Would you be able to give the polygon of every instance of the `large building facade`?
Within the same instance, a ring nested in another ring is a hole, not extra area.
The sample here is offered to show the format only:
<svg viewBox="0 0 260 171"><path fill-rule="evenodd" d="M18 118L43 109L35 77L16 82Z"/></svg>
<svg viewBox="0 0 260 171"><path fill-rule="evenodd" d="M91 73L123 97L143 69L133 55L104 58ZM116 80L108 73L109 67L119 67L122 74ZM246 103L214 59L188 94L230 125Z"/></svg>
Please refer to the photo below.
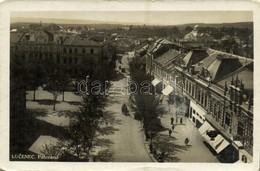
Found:
<svg viewBox="0 0 260 171"><path fill-rule="evenodd" d="M56 68L55 69L57 73L62 73L70 74L73 78L80 74L80 66L87 64L86 67L91 64L92 65L103 62L110 62L116 54L112 54L109 57L103 52L108 49L111 51L111 46L114 46L107 42L99 42L83 37L76 33L65 32L61 31L50 31L40 25L39 27L29 30L21 32L11 32L10 38L11 42L11 48L10 55L15 61L19 61L23 63L29 64L31 62L42 63L46 61L54 63Z"/></svg>
<svg viewBox="0 0 260 171"><path fill-rule="evenodd" d="M231 163L240 161L245 162L252 162L253 136L253 60L245 57L238 56L208 48L201 47L191 48L193 47L185 48L174 43L163 43L167 40L158 40L149 49L146 55L146 71L155 77L152 83L156 88L157 93L161 93L170 98L178 95L186 99L189 108L186 115L197 128L201 135L205 139L205 143L220 161Z"/></svg>

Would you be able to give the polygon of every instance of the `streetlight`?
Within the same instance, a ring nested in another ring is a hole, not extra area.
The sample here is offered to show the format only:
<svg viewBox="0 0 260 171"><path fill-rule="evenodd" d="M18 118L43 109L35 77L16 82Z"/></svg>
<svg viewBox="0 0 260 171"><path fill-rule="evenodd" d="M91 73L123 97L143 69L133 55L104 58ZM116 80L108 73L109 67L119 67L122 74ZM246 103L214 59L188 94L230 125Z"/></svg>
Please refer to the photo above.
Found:
<svg viewBox="0 0 260 171"><path fill-rule="evenodd" d="M175 110L175 114L176 118L175 116L176 120L175 118L176 122L177 123L178 123L177 118L178 120L177 116L178 118L177 114L177 110L176 97L176 91L177 77L178 77L176 74L174 82L174 98L175 108L176 106Z"/></svg>
<svg viewBox="0 0 260 171"><path fill-rule="evenodd" d="M179 76L175 76L174 87L174 102L176 105L176 91L177 77Z"/></svg>

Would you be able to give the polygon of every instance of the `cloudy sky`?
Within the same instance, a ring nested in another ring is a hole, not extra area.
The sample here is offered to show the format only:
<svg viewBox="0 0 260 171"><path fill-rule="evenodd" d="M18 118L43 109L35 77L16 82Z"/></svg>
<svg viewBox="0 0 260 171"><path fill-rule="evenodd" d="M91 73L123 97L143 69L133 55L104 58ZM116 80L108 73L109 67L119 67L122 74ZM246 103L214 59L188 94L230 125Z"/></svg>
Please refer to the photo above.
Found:
<svg viewBox="0 0 260 171"><path fill-rule="evenodd" d="M11 21L28 21L37 19L47 22L49 18L53 20L58 19L62 19L62 23L66 23L66 20L84 20L110 23L108 22L117 23L146 24L149 25L174 25L190 23L223 23L244 22L248 22L253 21L253 13L249 11L205 11L201 12L183 11L137 11L101 11L103 12L98 11L78 12L80 11L68 12L69 11L63 12L49 12L38 11L36 12L11 12Z"/></svg>

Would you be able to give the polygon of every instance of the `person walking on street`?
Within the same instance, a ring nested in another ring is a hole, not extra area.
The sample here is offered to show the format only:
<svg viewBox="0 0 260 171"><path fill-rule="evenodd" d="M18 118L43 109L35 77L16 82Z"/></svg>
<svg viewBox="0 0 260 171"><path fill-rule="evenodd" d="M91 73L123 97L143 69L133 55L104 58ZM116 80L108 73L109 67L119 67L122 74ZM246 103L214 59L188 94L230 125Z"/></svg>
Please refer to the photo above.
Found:
<svg viewBox="0 0 260 171"><path fill-rule="evenodd" d="M189 141L188 137L187 139L186 137L184 142L186 146L188 145Z"/></svg>
<svg viewBox="0 0 260 171"><path fill-rule="evenodd" d="M175 126L173 124L172 127L172 131L174 131Z"/></svg>
<svg viewBox="0 0 260 171"><path fill-rule="evenodd" d="M182 124L182 118L180 118L180 124Z"/></svg>
<svg viewBox="0 0 260 171"><path fill-rule="evenodd" d="M171 117L171 125L173 125L174 119L175 118Z"/></svg>
<svg viewBox="0 0 260 171"><path fill-rule="evenodd" d="M172 129L169 129L169 137L171 137L172 131Z"/></svg>

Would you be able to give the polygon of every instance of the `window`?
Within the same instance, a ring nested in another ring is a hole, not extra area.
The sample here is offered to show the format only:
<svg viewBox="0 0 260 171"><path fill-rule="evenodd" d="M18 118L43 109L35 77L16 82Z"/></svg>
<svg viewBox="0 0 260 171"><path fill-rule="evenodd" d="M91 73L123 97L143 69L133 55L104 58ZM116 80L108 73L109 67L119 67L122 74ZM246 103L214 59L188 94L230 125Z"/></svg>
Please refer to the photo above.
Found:
<svg viewBox="0 0 260 171"><path fill-rule="evenodd" d="M57 73L60 73L61 71L61 70L58 66L57 68Z"/></svg>
<svg viewBox="0 0 260 171"><path fill-rule="evenodd" d="M63 52L66 53L67 53L67 49L65 48L63 48Z"/></svg>
<svg viewBox="0 0 260 171"><path fill-rule="evenodd" d="M64 58L63 60L63 64L66 64L67 62L67 58Z"/></svg>
<svg viewBox="0 0 260 171"><path fill-rule="evenodd" d="M61 56L57 55L57 64L61 63L60 62L60 57Z"/></svg>
<svg viewBox="0 0 260 171"><path fill-rule="evenodd" d="M204 102L204 92L202 91L201 100L200 102L203 106Z"/></svg>
<svg viewBox="0 0 260 171"><path fill-rule="evenodd" d="M22 61L25 61L25 54L22 54Z"/></svg>
<svg viewBox="0 0 260 171"><path fill-rule="evenodd" d="M69 64L73 63L72 62L72 58L69 58Z"/></svg>
<svg viewBox="0 0 260 171"><path fill-rule="evenodd" d="M77 48L75 48L74 51L74 53L77 53Z"/></svg>
<svg viewBox="0 0 260 171"><path fill-rule="evenodd" d="M69 52L70 53L72 53L72 49L70 47Z"/></svg>
<svg viewBox="0 0 260 171"><path fill-rule="evenodd" d="M94 49L90 49L90 53L93 54L94 53Z"/></svg>
<svg viewBox="0 0 260 171"><path fill-rule="evenodd" d="M237 134L240 136L244 136L244 124L242 122L238 122Z"/></svg>
<svg viewBox="0 0 260 171"><path fill-rule="evenodd" d="M225 124L228 126L230 126L231 122L231 115L228 113L226 113L225 120Z"/></svg>
<svg viewBox="0 0 260 171"><path fill-rule="evenodd" d="M205 96L204 106L207 107L207 104L208 98L206 93Z"/></svg>
<svg viewBox="0 0 260 171"><path fill-rule="evenodd" d="M78 59L77 56L74 60L74 63L77 64L78 63Z"/></svg>
<svg viewBox="0 0 260 171"><path fill-rule="evenodd" d="M85 48L82 48L82 53L85 53Z"/></svg>
<svg viewBox="0 0 260 171"><path fill-rule="evenodd" d="M50 54L50 60L53 60L53 56L54 55Z"/></svg>
<svg viewBox="0 0 260 171"><path fill-rule="evenodd" d="M197 99L200 103L201 96L201 92L199 88L197 94L198 94Z"/></svg>

